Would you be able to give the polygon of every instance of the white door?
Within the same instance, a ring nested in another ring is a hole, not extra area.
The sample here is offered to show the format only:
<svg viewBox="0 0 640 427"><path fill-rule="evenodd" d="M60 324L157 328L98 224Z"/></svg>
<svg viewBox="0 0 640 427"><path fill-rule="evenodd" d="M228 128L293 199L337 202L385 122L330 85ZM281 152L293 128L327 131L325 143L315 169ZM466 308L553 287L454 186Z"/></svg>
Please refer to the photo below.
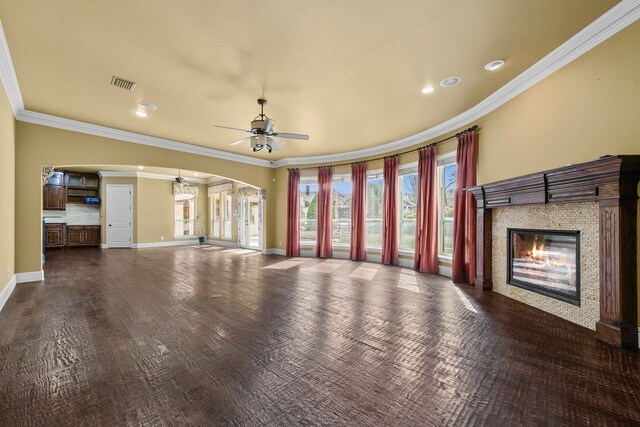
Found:
<svg viewBox="0 0 640 427"><path fill-rule="evenodd" d="M132 245L132 228L133 214L132 209L133 189L131 185L108 185L106 186L107 192L106 220L107 230L107 244L109 248L130 248Z"/></svg>

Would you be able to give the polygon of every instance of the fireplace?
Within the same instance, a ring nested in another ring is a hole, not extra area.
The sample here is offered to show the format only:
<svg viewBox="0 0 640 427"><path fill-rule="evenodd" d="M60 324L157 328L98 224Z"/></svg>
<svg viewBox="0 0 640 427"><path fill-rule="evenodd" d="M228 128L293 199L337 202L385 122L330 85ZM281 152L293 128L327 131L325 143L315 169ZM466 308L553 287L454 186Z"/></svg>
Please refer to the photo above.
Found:
<svg viewBox="0 0 640 427"><path fill-rule="evenodd" d="M580 231L564 231L537 229L514 229L508 228L508 284L522 288L561 300L579 306L580 302Z"/></svg>

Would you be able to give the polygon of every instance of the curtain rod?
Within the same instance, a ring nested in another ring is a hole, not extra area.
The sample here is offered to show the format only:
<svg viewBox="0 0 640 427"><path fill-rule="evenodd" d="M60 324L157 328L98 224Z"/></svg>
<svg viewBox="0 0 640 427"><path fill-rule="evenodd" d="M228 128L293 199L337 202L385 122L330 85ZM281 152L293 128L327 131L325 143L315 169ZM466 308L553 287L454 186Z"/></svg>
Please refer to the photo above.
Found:
<svg viewBox="0 0 640 427"><path fill-rule="evenodd" d="M350 165L358 163L366 163L385 159L389 157L393 157L402 155L421 150L421 149L432 146L436 146L440 144L462 135L471 131L478 130L479 128L477 124L467 129L456 134L441 140L422 146L409 150L391 155L375 158L357 162L350 162L330 165L322 166L317 166L297 168L288 168L288 170L294 169L303 170L313 169L317 169L321 167L336 167Z"/></svg>

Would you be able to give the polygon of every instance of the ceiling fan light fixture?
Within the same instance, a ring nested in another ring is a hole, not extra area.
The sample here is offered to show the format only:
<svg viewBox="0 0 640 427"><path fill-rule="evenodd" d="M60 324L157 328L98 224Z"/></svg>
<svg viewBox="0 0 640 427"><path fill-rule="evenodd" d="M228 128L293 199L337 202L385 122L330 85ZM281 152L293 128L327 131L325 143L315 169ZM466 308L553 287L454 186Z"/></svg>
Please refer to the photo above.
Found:
<svg viewBox="0 0 640 427"><path fill-rule="evenodd" d="M267 103L266 99L260 98L257 101L260 106L260 113L251 122L251 126L250 130L233 127L218 125L214 125L214 127L239 131L251 134L251 136L243 138L231 143L232 146L243 142L248 139L250 142L250 148L254 153L266 148L270 152L279 150L284 143L270 139L274 137L288 139L309 140L309 136L305 134L301 134L282 132L277 132L273 130L275 121L264 114L264 107Z"/></svg>

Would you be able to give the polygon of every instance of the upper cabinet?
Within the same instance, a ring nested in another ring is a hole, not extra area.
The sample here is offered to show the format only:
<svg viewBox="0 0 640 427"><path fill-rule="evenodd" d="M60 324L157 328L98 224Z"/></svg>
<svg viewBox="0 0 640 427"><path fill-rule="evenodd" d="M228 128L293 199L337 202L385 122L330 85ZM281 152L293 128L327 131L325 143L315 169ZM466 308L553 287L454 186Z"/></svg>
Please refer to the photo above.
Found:
<svg viewBox="0 0 640 427"><path fill-rule="evenodd" d="M64 186L65 184L65 177L63 172L54 172L52 176L48 179L47 184Z"/></svg>
<svg viewBox="0 0 640 427"><path fill-rule="evenodd" d="M66 193L66 189L64 185L64 174L61 172L55 172L48 180L43 189L43 210L66 210L66 201L67 197Z"/></svg>
<svg viewBox="0 0 640 427"><path fill-rule="evenodd" d="M67 192L67 203L77 203L81 204L85 203L85 197L99 197L99 178L98 174L67 171L65 173L65 180Z"/></svg>
<svg viewBox="0 0 640 427"><path fill-rule="evenodd" d="M83 173L73 172L67 171L65 175L66 183L67 188L84 189L99 189L99 177L97 174L87 173Z"/></svg>
<svg viewBox="0 0 640 427"><path fill-rule="evenodd" d="M96 198L99 205L100 189L100 179L98 174L67 171L62 172L55 172L48 180L43 189L43 210L65 210L67 204L71 203L80 204L90 204L95 205ZM94 202L87 202L87 198L91 198Z"/></svg>

